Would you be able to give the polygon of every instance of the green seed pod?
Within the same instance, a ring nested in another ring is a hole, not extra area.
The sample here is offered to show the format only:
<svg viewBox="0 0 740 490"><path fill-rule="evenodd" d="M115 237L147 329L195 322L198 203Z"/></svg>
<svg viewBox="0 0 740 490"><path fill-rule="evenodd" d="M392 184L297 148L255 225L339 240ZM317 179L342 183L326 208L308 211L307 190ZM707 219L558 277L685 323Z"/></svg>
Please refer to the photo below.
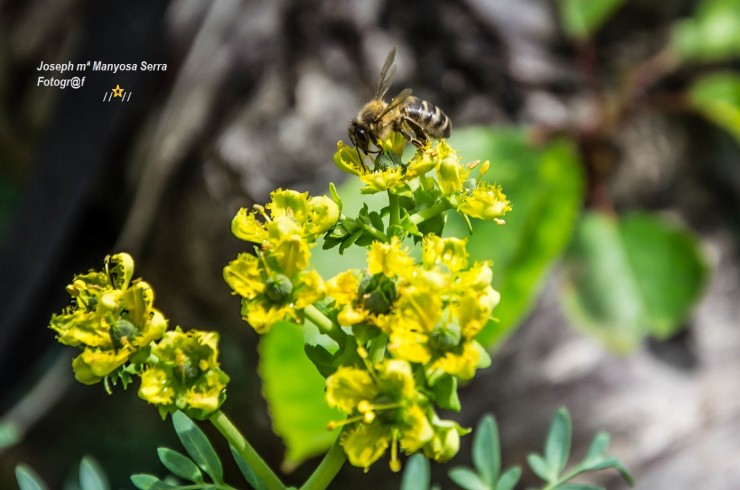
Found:
<svg viewBox="0 0 740 490"><path fill-rule="evenodd" d="M461 333L457 324L449 324L447 325L436 325L433 330L430 336L431 345L437 350L444 352L447 352L457 347L461 339Z"/></svg>
<svg viewBox="0 0 740 490"><path fill-rule="evenodd" d="M112 344L118 349L122 348L124 339L128 339L129 341L138 335L139 331L133 323L125 319L119 319L116 323L111 326L110 333Z"/></svg>
<svg viewBox="0 0 740 490"><path fill-rule="evenodd" d="M268 300L274 303L282 303L291 297L293 289L293 285L289 278L282 274L277 274L266 281L264 293Z"/></svg>

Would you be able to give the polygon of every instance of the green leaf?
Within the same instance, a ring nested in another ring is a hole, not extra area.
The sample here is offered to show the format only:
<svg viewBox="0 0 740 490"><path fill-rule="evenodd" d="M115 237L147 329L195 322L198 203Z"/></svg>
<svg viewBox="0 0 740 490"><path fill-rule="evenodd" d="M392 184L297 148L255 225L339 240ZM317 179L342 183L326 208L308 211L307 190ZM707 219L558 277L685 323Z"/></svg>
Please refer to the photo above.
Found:
<svg viewBox="0 0 740 490"><path fill-rule="evenodd" d="M259 373L263 383L263 393L267 401L275 433L282 438L287 447L285 462L288 466L296 465L308 458L320 454L328 448L337 436L337 431L329 432L326 425L332 420L341 420L343 415L327 406L324 397L325 380L303 352L304 334L301 326L288 322L280 322L271 329L269 334L261 337L259 348Z"/></svg>
<svg viewBox="0 0 740 490"><path fill-rule="evenodd" d="M740 56L740 3L735 0L704 0L699 5L693 17L676 23L672 28L670 44L674 51L685 60L707 62L717 61L732 57Z"/></svg>
<svg viewBox="0 0 740 490"><path fill-rule="evenodd" d="M692 236L648 214L631 214L618 221L612 217L595 213L584 215L566 258L566 286L562 290L566 310L577 327L602 340L613 351L626 352L634 349L646 334L661 339L669 337L677 331L697 300L705 282L707 270L697 244Z"/></svg>
<svg viewBox="0 0 740 490"><path fill-rule="evenodd" d="M566 408L562 407L557 410L549 429L545 444L544 453L545 459L548 466L554 474L560 474L565 467L570 456L571 436L572 431L571 418Z"/></svg>
<svg viewBox="0 0 740 490"><path fill-rule="evenodd" d="M163 465L174 475L187 481L198 483L203 483L202 473L198 467L192 460L178 452L168 448L161 447L157 450L159 458Z"/></svg>
<svg viewBox="0 0 740 490"><path fill-rule="evenodd" d="M493 488L493 486L499 477L501 464L500 457L500 449L498 429L496 422L493 416L487 414L481 420L474 434L472 449L472 459L474 466L481 478L489 488Z"/></svg>
<svg viewBox="0 0 740 490"><path fill-rule="evenodd" d="M547 463L540 455L532 453L527 456L527 461L530 467L534 473L546 482L551 483L557 480L557 475L553 473Z"/></svg>
<svg viewBox="0 0 740 490"><path fill-rule="evenodd" d="M5 421L5 422L0 423L0 452L4 449L8 448L16 444L21 440L22 436L15 423Z"/></svg>
<svg viewBox="0 0 740 490"><path fill-rule="evenodd" d="M565 483L567 484L559 485L555 489L562 490L604 490L604 487L590 484L578 483Z"/></svg>
<svg viewBox="0 0 740 490"><path fill-rule="evenodd" d="M518 482L521 476L521 468L517 466L507 469L501 476L494 490L513 490Z"/></svg>
<svg viewBox="0 0 740 490"><path fill-rule="evenodd" d="M29 467L23 464L16 465L15 471L16 479L20 490L46 490L47 488L42 479Z"/></svg>
<svg viewBox="0 0 740 490"><path fill-rule="evenodd" d="M560 0L559 4L560 8L560 16L564 31L571 39L578 40L588 39L623 2L623 0Z"/></svg>
<svg viewBox="0 0 740 490"><path fill-rule="evenodd" d="M215 483L223 484L223 472L221 463L217 454L201 429L197 427L194 422L183 413L178 411L173 414L172 418L174 427L179 438L187 452L196 464L212 478Z"/></svg>
<svg viewBox="0 0 740 490"><path fill-rule="evenodd" d="M180 487L161 481L157 476L146 474L137 474L131 475L130 480L138 490L172 490Z"/></svg>
<svg viewBox="0 0 740 490"><path fill-rule="evenodd" d="M80 486L81 490L108 490L110 486L108 479L103 469L95 459L89 456L86 456L82 458L80 465L79 474Z"/></svg>
<svg viewBox="0 0 740 490"><path fill-rule="evenodd" d="M456 377L448 375L441 377L431 388L434 395L434 400L441 409L459 412L461 408L460 402L457 391L458 386Z"/></svg>
<svg viewBox="0 0 740 490"><path fill-rule="evenodd" d="M740 76L734 73L725 73L715 73L701 78L692 85L689 91L689 100L694 109L719 126L730 132L740 144Z"/></svg>
<svg viewBox="0 0 740 490"><path fill-rule="evenodd" d="M573 469L573 476L587 472L593 472L608 469L613 469L617 470L625 481L630 485L634 485L634 480L632 476L629 472L619 460L613 457L608 457L598 460L586 460Z"/></svg>
<svg viewBox="0 0 740 490"><path fill-rule="evenodd" d="M417 453L408 459L402 478L400 490L425 490L429 489L430 482L429 463L427 459L421 454Z"/></svg>
<svg viewBox="0 0 740 490"><path fill-rule="evenodd" d="M463 467L455 467L450 470L448 474L451 480L461 487L466 490L488 490L492 489L480 478L480 476L470 469Z"/></svg>
<svg viewBox="0 0 740 490"><path fill-rule="evenodd" d="M610 435L604 432L602 432L595 436L590 446L584 461L586 461L602 457L606 452L608 448L610 440Z"/></svg>
<svg viewBox="0 0 740 490"><path fill-rule="evenodd" d="M267 488L253 471L249 465L235 448L230 445L230 451L242 474L250 485L255 490L267 490Z"/></svg>
<svg viewBox="0 0 740 490"><path fill-rule="evenodd" d="M456 130L449 143L457 149L465 162L475 160L490 160L492 166L484 178L488 181L499 183L514 209L505 216L506 225L474 220L474 231L468 242L468 251L472 260L493 260L493 285L501 294L501 301L492 314L498 321L490 321L478 337L479 342L489 348L502 342L530 309L550 268L559 257L570 240L579 214L584 192L582 168L573 145L565 140L559 140L537 149L529 143L525 131L516 128L498 129L472 127ZM466 225L457 213L450 213L445 235L462 237L469 236Z"/></svg>

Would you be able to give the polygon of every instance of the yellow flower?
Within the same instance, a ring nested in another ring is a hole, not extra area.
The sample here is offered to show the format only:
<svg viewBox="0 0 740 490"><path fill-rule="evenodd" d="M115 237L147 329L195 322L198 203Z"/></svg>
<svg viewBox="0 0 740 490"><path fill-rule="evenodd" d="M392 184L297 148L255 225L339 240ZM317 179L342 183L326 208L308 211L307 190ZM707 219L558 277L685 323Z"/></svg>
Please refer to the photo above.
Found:
<svg viewBox="0 0 740 490"><path fill-rule="evenodd" d="M235 293L242 297L242 316L259 334L268 333L273 324L289 316L296 321L301 321L300 313L308 306L324 297L324 284L319 274L314 271L298 270L298 267L307 265L308 248L286 246L275 251L276 257L261 253L257 256L241 253L224 268L224 278ZM282 268L283 263L287 271Z"/></svg>
<svg viewBox="0 0 740 490"><path fill-rule="evenodd" d="M472 192L464 196L458 210L463 213L471 217L486 220L496 219L499 218L511 209L510 203L502 191L500 186L480 181Z"/></svg>
<svg viewBox="0 0 740 490"><path fill-rule="evenodd" d="M167 327L167 321L161 313L153 307L154 295L152 288L145 281L133 280L134 260L126 253L106 257L104 272L91 271L85 274L75 276L72 283L65 288L72 298L72 304L60 314L53 315L49 327L54 330L60 343L81 348L83 352L72 362L76 377L81 383L90 384L98 382L116 372L138 352L147 348L149 344L162 337Z"/></svg>
<svg viewBox="0 0 740 490"><path fill-rule="evenodd" d="M377 241L372 243L368 256L368 269L371 274L376 274L381 273L389 277L406 274L413 265L413 260L403 246L399 238L394 236L389 243L384 243Z"/></svg>
<svg viewBox="0 0 740 490"><path fill-rule="evenodd" d="M141 385L139 391L139 396L150 403L157 405L162 415L180 410L197 419L204 419L220 408L226 397L226 387L230 377L220 369L218 359L218 334L214 332L192 331L184 332L178 327L173 331L167 332L159 342L152 347L152 357L155 361L141 374Z"/></svg>
<svg viewBox="0 0 740 490"><path fill-rule="evenodd" d="M401 470L398 455L399 443L402 450L408 454L417 451L432 440L434 433L428 415L430 411L428 399L417 390L410 364L400 360L386 360L374 366L368 365L368 371L352 367L341 367L326 380L326 396L328 404L341 410L349 416L346 420L333 425L346 425L341 437L341 443L351 464L367 469L382 456L390 446L391 450L390 468L394 471Z"/></svg>

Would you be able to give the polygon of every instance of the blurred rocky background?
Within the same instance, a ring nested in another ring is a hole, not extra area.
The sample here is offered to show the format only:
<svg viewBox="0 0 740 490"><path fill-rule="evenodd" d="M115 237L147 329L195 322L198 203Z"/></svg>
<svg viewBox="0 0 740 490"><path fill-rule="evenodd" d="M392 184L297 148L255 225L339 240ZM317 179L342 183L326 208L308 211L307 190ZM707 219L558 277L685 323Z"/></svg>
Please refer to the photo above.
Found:
<svg viewBox="0 0 740 490"><path fill-rule="evenodd" d="M398 46L396 89L412 87L415 94L443 108L455 126L523 124L553 129L589 119L593 110L574 50L559 28L554 0L454 0L450 1L314 0L145 0L94 2L79 0L0 0L0 411L28 428L20 443L0 455L0 488L15 488L13 468L20 461L32 466L56 489L71 476L83 454L94 455L117 488L130 488L129 473L163 471L156 458L156 446L178 447L171 426L137 398L135 389L110 395L73 382L67 351L56 345L47 320L67 302L63 289L73 273L100 266L106 253L125 249L137 258L137 273L154 285L158 305L177 325L221 331L224 367L233 377L225 410L275 468L279 466L284 448L272 431L255 370L257 335L240 320L238 304L221 278L222 266L244 247L230 235L230 220L237 208L264 201L276 186L322 193L344 177L331 161L337 140L346 138L346 125L372 93L379 68L391 47ZM553 271L533 312L494 356L494 365L462 390L462 424L474 425L484 412L493 411L500 424L505 465L523 464L527 453L540 449L549 421L558 405L568 406L574 419L574 452L581 455L596 430L612 433L614 454L633 472L639 489L734 489L740 479L740 279L738 256L740 166L738 148L728 135L693 115L645 112L617 132L614 142L621 163L608 188L617 209L650 209L675 216L699 236L713 273L703 298L680 335L665 342L648 341L635 355L616 356L569 326L553 293L558 270ZM595 39L593 59L617 74L664 44L669 23L692 12L697 2L633 0L624 4ZM38 64L67 62L166 63L166 72L89 72L82 90L37 87ZM359 468L345 467L331 488L398 488L399 478L380 462L365 476ZM128 103L101 103L103 94L118 84L133 94ZM310 460L284 479L299 484L317 463ZM433 466L433 480L452 489L444 468ZM615 475L603 475L606 488L624 488ZM456 464L469 462L464 450ZM525 469L524 483L535 482Z"/></svg>

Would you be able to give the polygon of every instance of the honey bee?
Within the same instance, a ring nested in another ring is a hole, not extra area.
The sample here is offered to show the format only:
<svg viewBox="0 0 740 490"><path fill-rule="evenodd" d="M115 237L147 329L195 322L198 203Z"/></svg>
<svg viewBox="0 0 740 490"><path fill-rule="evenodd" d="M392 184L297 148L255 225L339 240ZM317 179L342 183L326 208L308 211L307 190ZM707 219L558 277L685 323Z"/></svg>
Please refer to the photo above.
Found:
<svg viewBox="0 0 740 490"><path fill-rule="evenodd" d="M381 70L373 98L361 108L356 118L351 121L348 128L349 138L358 151L368 154L371 143L377 146L380 139L387 137L390 131L400 132L408 141L418 148L425 146L430 138L448 138L451 132L451 121L439 108L428 102L411 95L412 91L408 88L404 89L387 104L383 99L390 86L396 71L394 60L397 48L393 48L389 53Z"/></svg>

